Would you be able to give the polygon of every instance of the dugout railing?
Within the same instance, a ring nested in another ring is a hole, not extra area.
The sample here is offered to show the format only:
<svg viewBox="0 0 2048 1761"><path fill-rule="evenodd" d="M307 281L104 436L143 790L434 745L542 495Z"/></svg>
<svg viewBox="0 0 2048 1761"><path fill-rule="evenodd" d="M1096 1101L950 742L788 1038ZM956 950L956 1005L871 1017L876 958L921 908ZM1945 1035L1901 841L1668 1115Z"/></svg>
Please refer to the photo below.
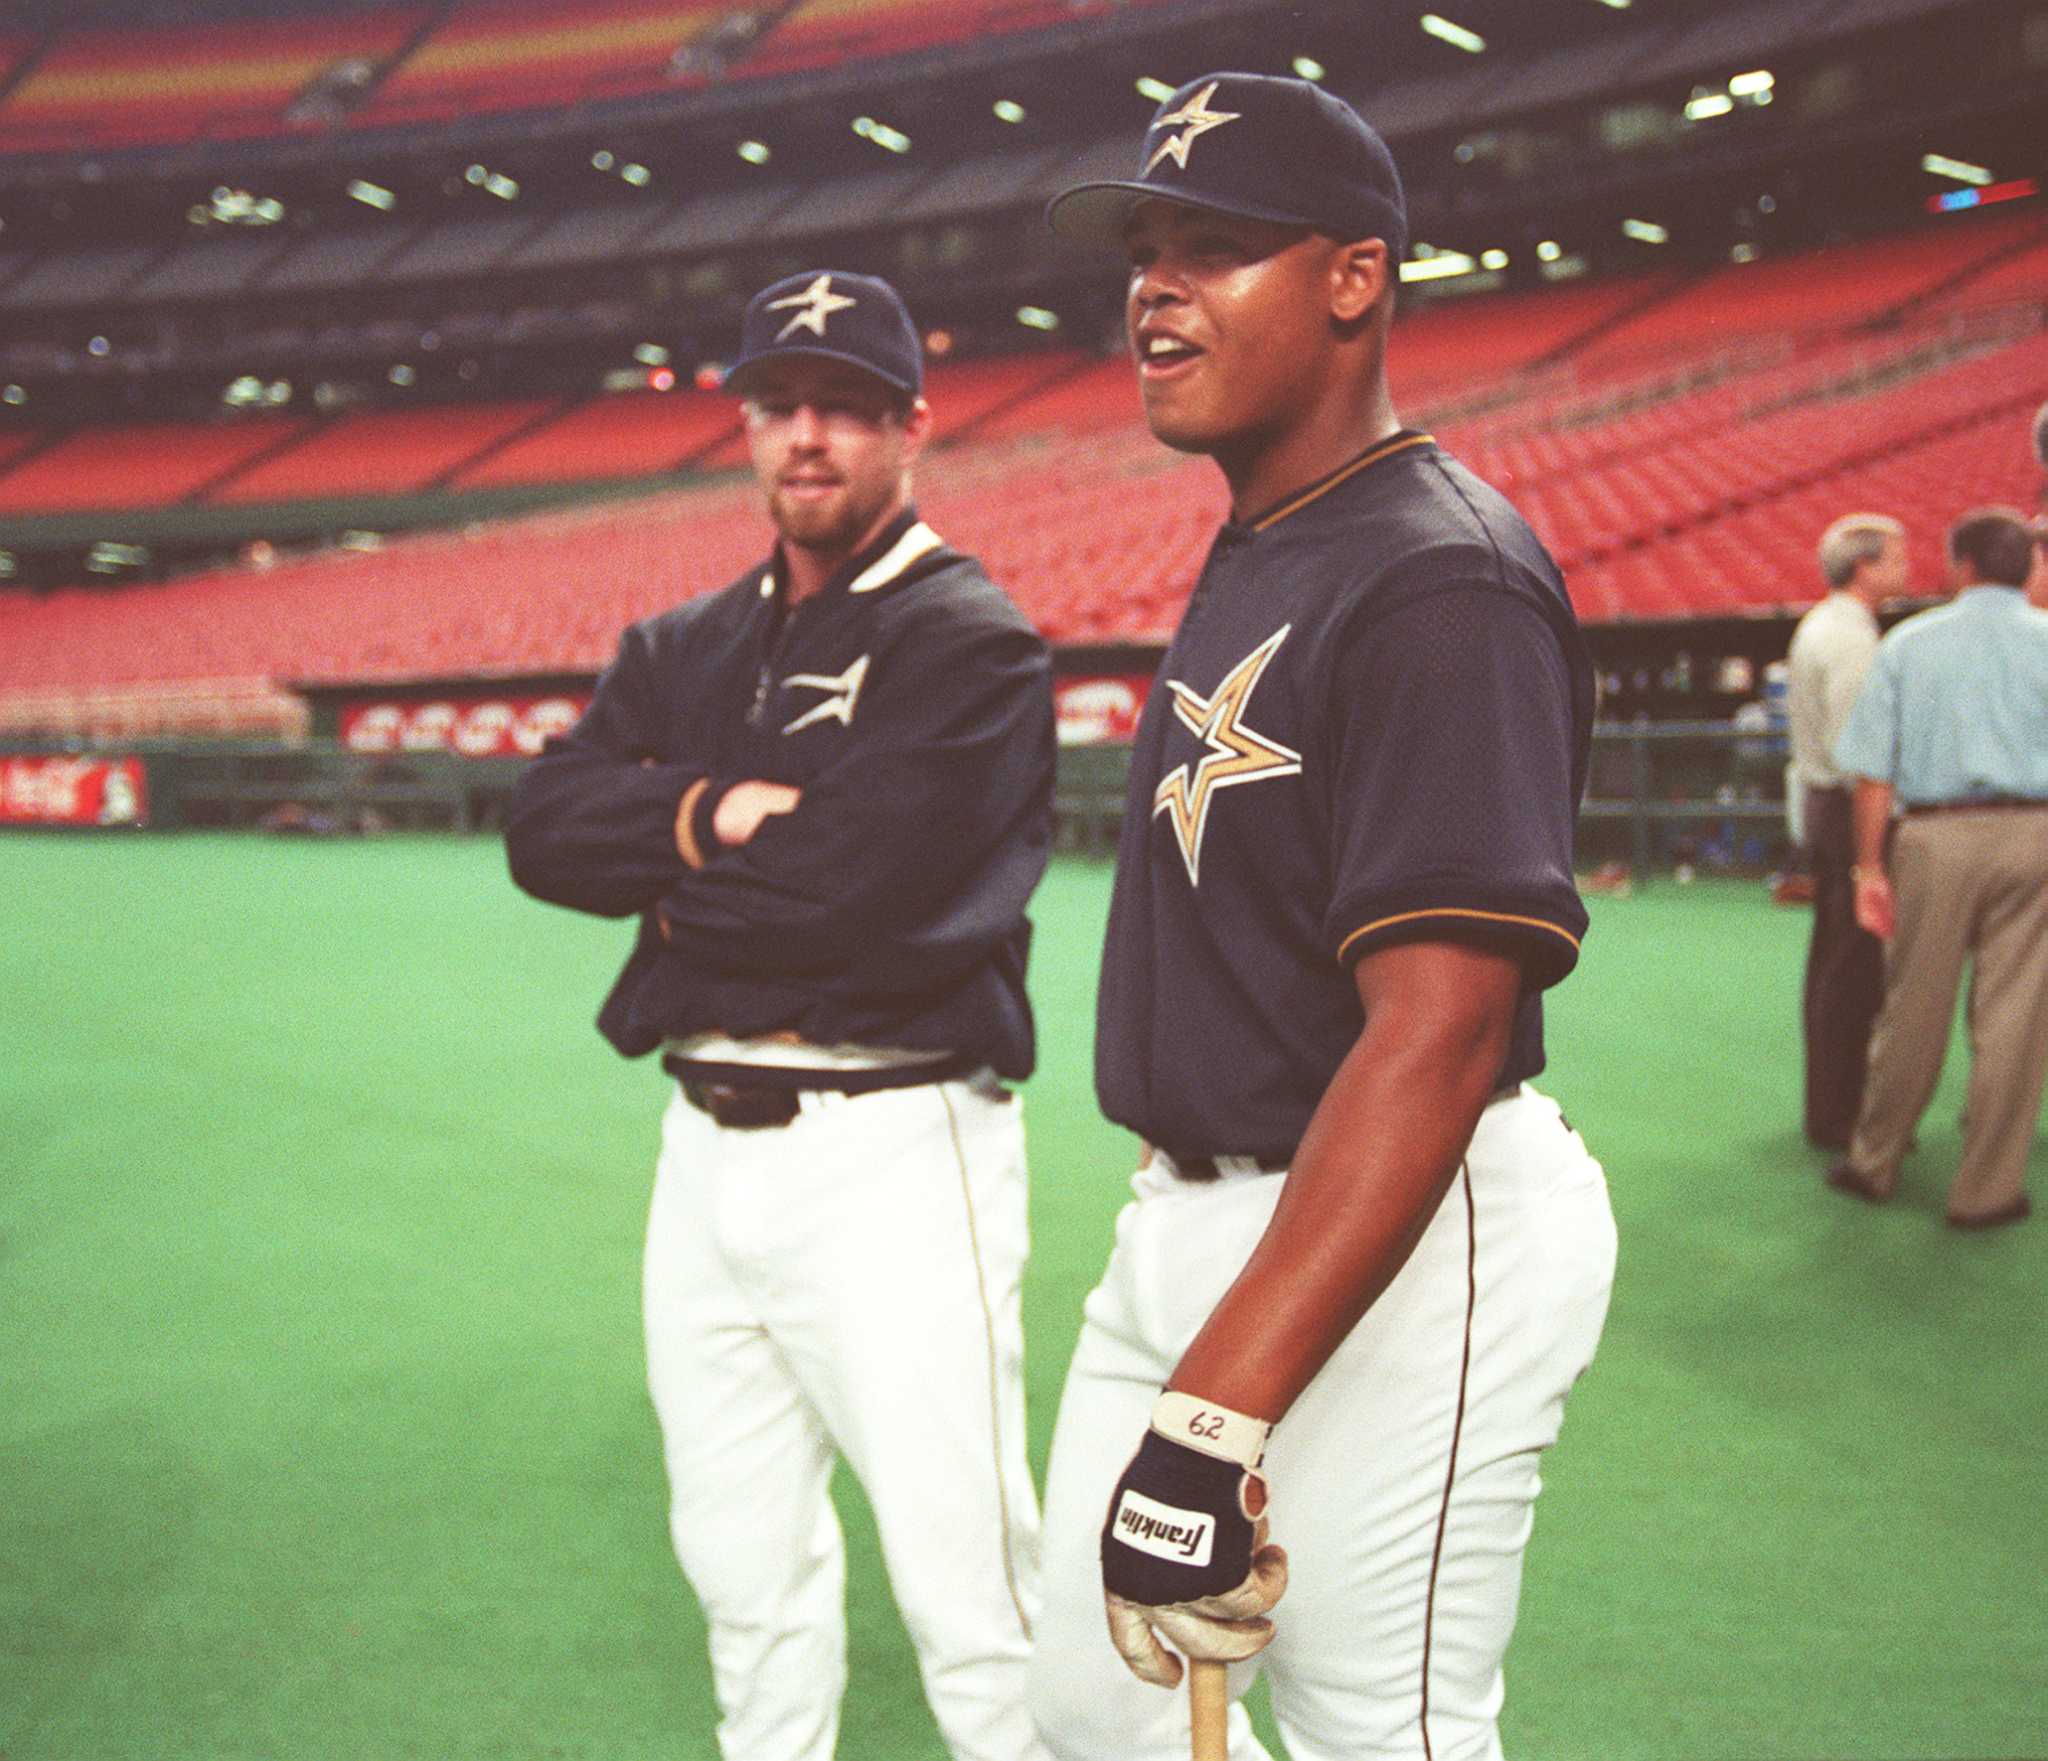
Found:
<svg viewBox="0 0 2048 1761"><path fill-rule="evenodd" d="M0 765L13 757L36 762L88 752L138 760L145 773L143 824L150 829L265 829L282 832L357 834L387 830L495 831L525 759L468 756L440 748L358 753L331 739L132 742L94 747L14 739L0 749ZM1716 722L1646 723L1597 727L1577 856L1583 869L1619 863L1642 878L1677 869L1761 873L1783 868L1791 857L1783 788L1785 745L1782 731ZM1117 744L1076 744L1060 748L1055 793L1056 839L1061 850L1101 856L1113 852L1122 816L1131 749ZM0 801L0 824L38 823L6 814Z"/></svg>

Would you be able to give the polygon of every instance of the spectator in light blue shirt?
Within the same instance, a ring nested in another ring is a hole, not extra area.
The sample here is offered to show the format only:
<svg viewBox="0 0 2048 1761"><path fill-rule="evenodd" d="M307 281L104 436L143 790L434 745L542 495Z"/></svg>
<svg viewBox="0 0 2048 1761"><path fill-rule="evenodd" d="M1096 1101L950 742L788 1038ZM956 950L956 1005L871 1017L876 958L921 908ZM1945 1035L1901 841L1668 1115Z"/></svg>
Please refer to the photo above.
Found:
<svg viewBox="0 0 2048 1761"><path fill-rule="evenodd" d="M2024 589L2035 562L2034 534L2022 512L2000 508L1966 514L1948 534L1955 600L1906 620L1884 638L1833 752L1837 768L1856 777L1857 921L1888 943L1885 1001L1872 1037L1867 1084L1848 1158L1829 1172L1830 1185L1875 1203L1890 1197L1909 1141L1938 1079L1964 966L1972 963L1972 1072L1965 1108L1965 1151L1947 1200L1950 1223L1969 1229L2018 1222L2031 1210L2023 1182L2048 1068L2048 614L2028 604Z"/></svg>

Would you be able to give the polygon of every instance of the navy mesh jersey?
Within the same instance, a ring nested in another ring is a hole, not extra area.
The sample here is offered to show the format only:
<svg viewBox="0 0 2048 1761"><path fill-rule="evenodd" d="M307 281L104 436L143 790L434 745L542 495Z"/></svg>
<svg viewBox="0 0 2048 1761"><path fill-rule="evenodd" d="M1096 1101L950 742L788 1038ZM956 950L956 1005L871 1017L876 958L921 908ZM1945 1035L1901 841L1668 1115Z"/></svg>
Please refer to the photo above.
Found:
<svg viewBox="0 0 2048 1761"><path fill-rule="evenodd" d="M1260 517L1226 525L1218 535L1140 719L1097 1004L1096 1085L1105 1113L1171 1153L1288 1159L1364 1020L1351 968L1365 952L1401 939L1465 939L1514 954L1527 975L1502 1082L1525 1080L1543 1067L1540 993L1574 966L1587 920L1572 877L1574 821L1585 778L1595 700L1591 667L1557 567L1513 506L1421 434L1402 431Z"/></svg>

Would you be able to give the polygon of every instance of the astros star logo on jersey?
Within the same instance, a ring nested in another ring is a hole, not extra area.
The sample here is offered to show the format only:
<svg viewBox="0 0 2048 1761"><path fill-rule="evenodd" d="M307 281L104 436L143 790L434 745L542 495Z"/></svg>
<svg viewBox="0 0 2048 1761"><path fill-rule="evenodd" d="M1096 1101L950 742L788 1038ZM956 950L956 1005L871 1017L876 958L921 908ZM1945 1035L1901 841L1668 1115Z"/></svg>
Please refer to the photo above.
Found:
<svg viewBox="0 0 2048 1761"><path fill-rule="evenodd" d="M1207 699L1179 681L1168 679L1177 718L1203 741L1208 749L1191 767L1185 763L1164 777L1155 790L1153 818L1167 814L1192 885L1199 885L1199 859L1210 807L1218 789L1298 774L1302 768L1300 754L1250 728L1244 721L1245 710L1262 674L1292 628L1286 624L1235 665Z"/></svg>
<svg viewBox="0 0 2048 1761"><path fill-rule="evenodd" d="M1220 84L1212 81L1187 104L1180 109L1158 119L1153 126L1158 129L1180 127L1184 131L1163 141L1149 158L1140 176L1147 175L1165 158L1172 158L1178 167L1186 170L1190 146L1202 134L1240 118L1242 113L1212 112L1208 107Z"/></svg>
<svg viewBox="0 0 2048 1761"><path fill-rule="evenodd" d="M797 716L781 730L786 735L823 720L833 719L849 727L871 657L864 653L840 675L801 673L791 674L781 681L782 687L818 690L828 695Z"/></svg>
<svg viewBox="0 0 2048 1761"><path fill-rule="evenodd" d="M827 273L818 276L803 292L769 302L767 310L802 308L779 331L774 340L779 344L799 329L807 329L820 338L824 338L827 320L832 313L857 306L858 302L853 297L835 293L831 290L831 275Z"/></svg>

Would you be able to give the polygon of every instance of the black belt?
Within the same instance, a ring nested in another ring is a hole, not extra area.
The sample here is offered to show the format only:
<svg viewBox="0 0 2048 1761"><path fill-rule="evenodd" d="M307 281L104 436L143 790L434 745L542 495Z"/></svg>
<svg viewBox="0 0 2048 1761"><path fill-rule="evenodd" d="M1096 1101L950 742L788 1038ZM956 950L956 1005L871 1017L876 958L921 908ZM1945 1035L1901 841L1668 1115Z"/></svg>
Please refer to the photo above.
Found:
<svg viewBox="0 0 2048 1761"><path fill-rule="evenodd" d="M854 1070L756 1069L750 1066L697 1063L669 1054L662 1058L663 1069L677 1079L684 1099L721 1125L735 1130L785 1127L799 1115L804 1092L827 1092L853 1096L950 1080L980 1068L980 1061L960 1054L923 1063Z"/></svg>
<svg viewBox="0 0 2048 1761"><path fill-rule="evenodd" d="M1223 1177L1222 1162L1238 1163L1237 1173L1280 1174L1287 1172L1290 1165L1287 1161L1273 1162L1245 1157L1190 1156L1185 1158L1170 1155L1174 1170L1181 1179L1192 1182L1213 1182Z"/></svg>
<svg viewBox="0 0 2048 1761"><path fill-rule="evenodd" d="M1243 1175L1285 1174L1291 1166L1291 1159L1278 1161L1242 1156L1195 1155L1184 1157L1167 1151L1168 1159L1179 1177L1186 1181L1200 1183L1214 1182L1225 1174L1223 1163L1237 1164L1230 1172ZM1509 1083L1497 1088L1488 1099L1488 1105L1515 1095L1522 1086L1518 1083Z"/></svg>
<svg viewBox="0 0 2048 1761"><path fill-rule="evenodd" d="M2012 797L1995 797L1988 799L1916 804L1907 806L1904 811L1907 816L1912 817L1934 814L1999 810L2048 809L2048 799Z"/></svg>

